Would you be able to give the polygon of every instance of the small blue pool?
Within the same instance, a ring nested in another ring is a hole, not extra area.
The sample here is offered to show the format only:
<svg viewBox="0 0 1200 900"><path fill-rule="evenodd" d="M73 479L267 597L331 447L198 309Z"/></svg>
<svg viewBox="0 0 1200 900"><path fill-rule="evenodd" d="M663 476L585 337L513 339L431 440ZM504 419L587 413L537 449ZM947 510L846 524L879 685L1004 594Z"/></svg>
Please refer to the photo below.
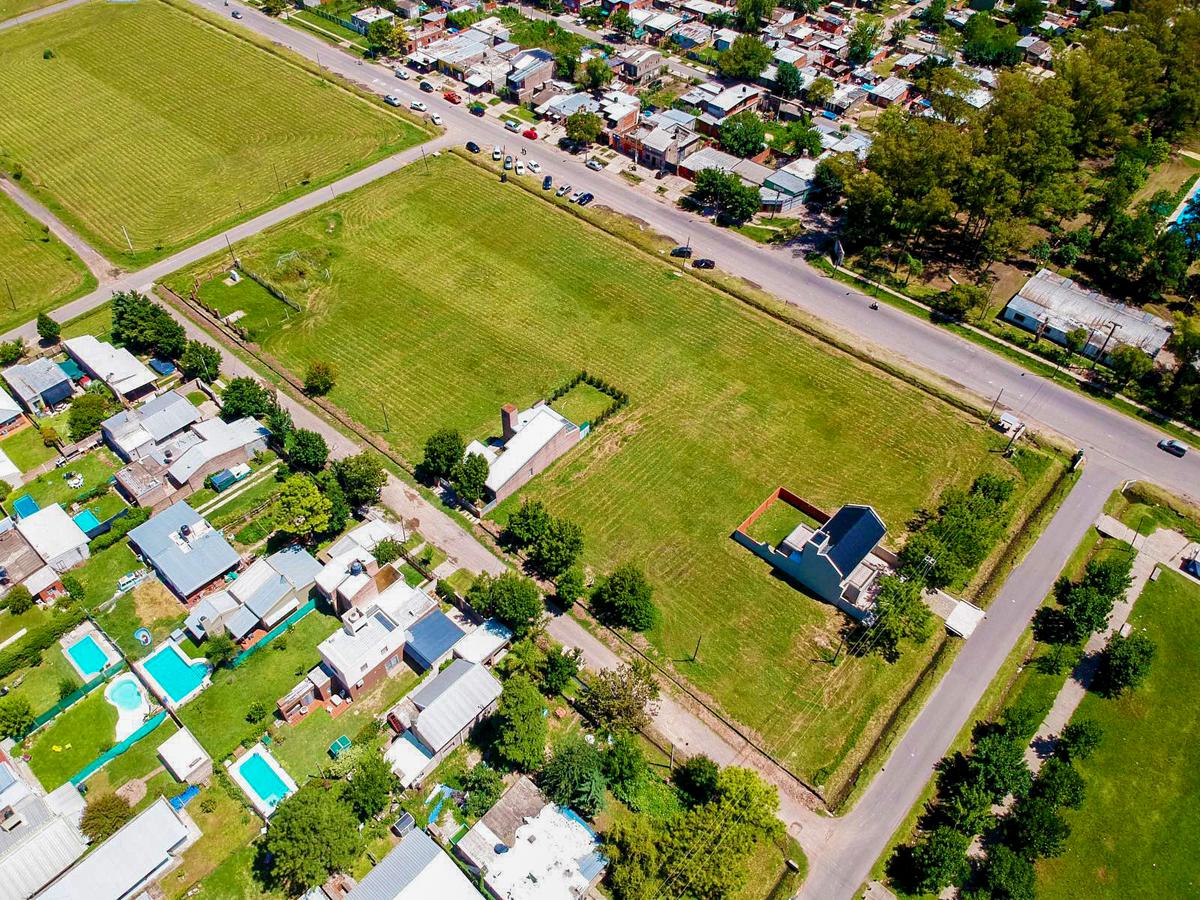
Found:
<svg viewBox="0 0 1200 900"><path fill-rule="evenodd" d="M89 679L100 672L106 667L108 660L107 656L90 633L79 641L67 648L66 652L84 676Z"/></svg>
<svg viewBox="0 0 1200 900"><path fill-rule="evenodd" d="M250 755L239 768L240 773L253 791L268 809L273 809L289 792L289 787L262 755Z"/></svg>
<svg viewBox="0 0 1200 900"><path fill-rule="evenodd" d="M203 682L207 674L207 666L202 662L189 662L180 650L173 643L167 642L144 661L142 665L146 671L161 687L169 699L175 704L179 704L188 698Z"/></svg>
<svg viewBox="0 0 1200 900"><path fill-rule="evenodd" d="M86 533L100 525L100 522L92 510L87 509L77 514L72 519L80 529Z"/></svg>
<svg viewBox="0 0 1200 900"><path fill-rule="evenodd" d="M109 698L121 711L134 712L141 708L143 701L142 690L133 677L123 677L114 683L108 693Z"/></svg>
<svg viewBox="0 0 1200 900"><path fill-rule="evenodd" d="M18 518L25 518L37 512L40 508L36 501L28 494L24 494L13 501L13 510Z"/></svg>

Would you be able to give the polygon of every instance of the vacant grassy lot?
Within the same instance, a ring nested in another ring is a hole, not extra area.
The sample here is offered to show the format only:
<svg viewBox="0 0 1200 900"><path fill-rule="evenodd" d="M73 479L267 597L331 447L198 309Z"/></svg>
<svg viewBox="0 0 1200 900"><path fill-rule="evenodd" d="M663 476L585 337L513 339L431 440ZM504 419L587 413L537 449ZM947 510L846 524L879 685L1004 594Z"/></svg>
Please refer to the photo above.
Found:
<svg viewBox="0 0 1200 900"><path fill-rule="evenodd" d="M780 483L831 510L844 502L871 502L889 524L896 544L908 518L948 484L968 482L982 468L1019 474L995 453L997 443L982 427L929 396L808 338L512 188L504 188L456 158L443 157L399 174L261 236L239 249L240 257L308 308L305 315L277 313L246 322L269 351L300 372L312 360L330 360L341 372L332 398L369 427L384 428L382 407L388 410L388 440L413 460L430 431L447 424L472 437L498 432L501 403L532 403L584 368L630 394L630 406L523 493L546 497L553 512L576 519L586 531L586 562L597 571L631 559L644 565L656 587L663 620L648 637L661 656L804 773L837 784L869 747L890 712L918 679L938 640L892 667L872 657L830 668L843 617L772 577L766 566L728 539L732 529ZM704 637L699 659L689 662L698 634ZM181 290L193 283L190 271L175 278Z"/></svg>
<svg viewBox="0 0 1200 900"><path fill-rule="evenodd" d="M1137 601L1130 621L1135 629L1144 629L1158 646L1150 677L1141 688L1115 701L1087 695L1075 717L1096 719L1104 729L1104 740L1094 756L1078 764L1087 784L1087 798L1081 811L1066 814L1073 831L1063 857L1039 863L1038 896L1050 900L1079 897L1108 898L1195 896L1200 885L1194 848L1200 839L1200 726L1200 688L1194 676L1200 663L1200 622L1194 613L1200 601L1200 588L1174 572L1162 572L1158 581L1149 583Z"/></svg>
<svg viewBox="0 0 1200 900"><path fill-rule="evenodd" d="M15 17L50 5L58 0L0 0L0 21Z"/></svg>
<svg viewBox="0 0 1200 900"><path fill-rule="evenodd" d="M24 472L36 467L52 458L56 452L45 444L36 425L27 425L0 441L0 446L17 468ZM17 487L18 492L23 489Z"/></svg>
<svg viewBox="0 0 1200 900"><path fill-rule="evenodd" d="M39 224L30 218L4 194L0 194L0 259L4 260L5 278L8 283L0 301L0 332L34 318L39 312L53 308L91 289L97 284L80 259ZM0 0L0 19L4 18L2 0Z"/></svg>
<svg viewBox="0 0 1200 900"><path fill-rule="evenodd" d="M157 0L128 4L90 3L0 35L0 168L23 171L23 181L108 257L127 264L141 264L418 141L422 133L397 116L255 46L247 40ZM54 51L53 59L42 59L46 48Z"/></svg>

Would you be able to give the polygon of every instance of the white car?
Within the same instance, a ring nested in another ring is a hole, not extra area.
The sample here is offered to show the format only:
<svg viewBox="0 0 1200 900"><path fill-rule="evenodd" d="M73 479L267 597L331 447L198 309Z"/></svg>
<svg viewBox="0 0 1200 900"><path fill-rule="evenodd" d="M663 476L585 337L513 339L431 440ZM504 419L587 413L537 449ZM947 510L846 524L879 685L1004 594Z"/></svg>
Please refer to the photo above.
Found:
<svg viewBox="0 0 1200 900"><path fill-rule="evenodd" d="M503 155L500 146L493 146L492 157L493 161L497 161L501 160Z"/></svg>
<svg viewBox="0 0 1200 900"><path fill-rule="evenodd" d="M433 124L438 125L442 125L442 118L439 114L434 113L430 117Z"/></svg>
<svg viewBox="0 0 1200 900"><path fill-rule="evenodd" d="M394 95L387 95L384 99L387 104L394 107L398 107L402 106L402 100L398 97Z"/></svg>
<svg viewBox="0 0 1200 900"><path fill-rule="evenodd" d="M569 202L573 203L577 203L579 199L583 194L585 192L577 191L573 192L569 198Z"/></svg>
<svg viewBox="0 0 1200 900"><path fill-rule="evenodd" d="M515 165L515 173L518 175L523 175L525 172L525 163L522 161L517 161Z"/></svg>
<svg viewBox="0 0 1200 900"><path fill-rule="evenodd" d="M528 169L531 173L538 174L542 171L542 167L538 162L534 160L530 160L527 164Z"/></svg>
<svg viewBox="0 0 1200 900"><path fill-rule="evenodd" d="M408 80L410 76L407 70L402 68L396 68L394 71L395 76L401 80Z"/></svg>
<svg viewBox="0 0 1200 900"><path fill-rule="evenodd" d="M415 111L424 112L428 110L427 104L419 100L413 100L410 104L410 108Z"/></svg>

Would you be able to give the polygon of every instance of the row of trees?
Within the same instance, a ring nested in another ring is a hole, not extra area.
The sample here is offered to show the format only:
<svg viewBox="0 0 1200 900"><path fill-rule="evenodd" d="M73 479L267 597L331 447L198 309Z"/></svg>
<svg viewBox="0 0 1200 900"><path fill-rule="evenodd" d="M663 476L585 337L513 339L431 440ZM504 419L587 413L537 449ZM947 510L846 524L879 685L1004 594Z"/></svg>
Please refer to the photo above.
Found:
<svg viewBox="0 0 1200 900"><path fill-rule="evenodd" d="M520 508L510 515L502 536L503 543L511 550L526 552L531 570L548 579L557 579L578 564L583 550L583 534L580 526L567 518L551 516L542 501L525 499Z"/></svg>

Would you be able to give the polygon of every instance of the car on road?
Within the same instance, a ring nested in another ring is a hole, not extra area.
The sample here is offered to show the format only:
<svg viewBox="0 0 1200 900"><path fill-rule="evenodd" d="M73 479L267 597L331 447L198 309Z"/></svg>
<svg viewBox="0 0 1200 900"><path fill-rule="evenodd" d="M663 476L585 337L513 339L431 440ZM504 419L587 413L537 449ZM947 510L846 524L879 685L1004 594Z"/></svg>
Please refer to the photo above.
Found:
<svg viewBox="0 0 1200 900"><path fill-rule="evenodd" d="M525 165L523 161L517 160L515 166L515 173L518 175L525 175Z"/></svg>
<svg viewBox="0 0 1200 900"><path fill-rule="evenodd" d="M505 156L503 167L506 170L511 170L513 167L513 159L511 155Z"/></svg>
<svg viewBox="0 0 1200 900"><path fill-rule="evenodd" d="M243 17L242 13L238 10L234 10L231 15L235 19L242 19Z"/></svg>
<svg viewBox="0 0 1200 900"><path fill-rule="evenodd" d="M673 257L686 259L690 259L693 254L693 249L689 246L678 246L673 248L670 254Z"/></svg>
<svg viewBox="0 0 1200 900"><path fill-rule="evenodd" d="M470 113L478 117L483 117L487 111L483 104L477 102L471 104L468 108Z"/></svg>
<svg viewBox="0 0 1200 900"><path fill-rule="evenodd" d="M1170 454L1181 458L1185 456L1189 448L1180 441L1173 439L1165 439L1158 442L1158 448Z"/></svg>
<svg viewBox="0 0 1200 900"><path fill-rule="evenodd" d="M502 159L503 154L501 148L498 146L493 146L492 157L493 161L498 161Z"/></svg>
<svg viewBox="0 0 1200 900"><path fill-rule="evenodd" d="M398 96L392 95L387 95L384 99L386 104L396 107L402 106L403 102Z"/></svg>
<svg viewBox="0 0 1200 900"><path fill-rule="evenodd" d="M527 139L536 141L538 139L538 135L536 129L530 128L522 132L523 137L527 138Z"/></svg>
<svg viewBox="0 0 1200 900"><path fill-rule="evenodd" d="M443 93L443 97L446 101L456 105L461 103L461 98L454 90L448 90Z"/></svg>
<svg viewBox="0 0 1200 900"><path fill-rule="evenodd" d="M480 149L479 145L472 141L468 141L465 146L468 151L474 154L480 153Z"/></svg>
<svg viewBox="0 0 1200 900"><path fill-rule="evenodd" d="M586 167L594 171L601 171L604 167L602 162L596 159L589 159L586 163Z"/></svg>
<svg viewBox="0 0 1200 900"><path fill-rule="evenodd" d="M715 261L709 258L701 258L695 260L693 263L693 268L710 270L715 268Z"/></svg>
<svg viewBox="0 0 1200 900"><path fill-rule="evenodd" d="M427 111L428 107L423 101L417 100L413 100L410 104L410 109L420 112Z"/></svg>
<svg viewBox="0 0 1200 900"><path fill-rule="evenodd" d="M582 145L578 142L573 140L568 137L563 137L559 139L558 144L559 148L571 154L577 154L582 147Z"/></svg>
<svg viewBox="0 0 1200 900"><path fill-rule="evenodd" d="M508 131L515 132L520 132L520 124L518 121L509 119L511 120L505 120L505 127Z"/></svg>
<svg viewBox="0 0 1200 900"><path fill-rule="evenodd" d="M579 206L585 206L594 200L594 195L589 192L585 193L579 198L578 203Z"/></svg>
<svg viewBox="0 0 1200 900"><path fill-rule="evenodd" d="M427 81L422 80L419 84L419 89L424 92L431 93L435 91L433 84Z"/></svg>
<svg viewBox="0 0 1200 900"><path fill-rule="evenodd" d="M557 189L555 193L557 197L562 197L572 191L572 186L569 184L564 184Z"/></svg>
<svg viewBox="0 0 1200 900"><path fill-rule="evenodd" d="M439 114L435 113L430 117L433 124L438 125L442 125L442 118Z"/></svg>
<svg viewBox="0 0 1200 900"><path fill-rule="evenodd" d="M396 67L394 71L395 77L401 80L409 80L410 76L408 71L405 69L400 67Z"/></svg>
<svg viewBox="0 0 1200 900"><path fill-rule="evenodd" d="M527 167L531 173L537 174L541 172L541 165L535 160L529 160L527 163Z"/></svg>
<svg viewBox="0 0 1200 900"><path fill-rule="evenodd" d="M577 203L584 194L584 192L580 191L576 191L568 198L570 203Z"/></svg>
<svg viewBox="0 0 1200 900"><path fill-rule="evenodd" d="M546 175L543 180L542 185L543 190L550 190L553 184L552 176Z"/></svg>

